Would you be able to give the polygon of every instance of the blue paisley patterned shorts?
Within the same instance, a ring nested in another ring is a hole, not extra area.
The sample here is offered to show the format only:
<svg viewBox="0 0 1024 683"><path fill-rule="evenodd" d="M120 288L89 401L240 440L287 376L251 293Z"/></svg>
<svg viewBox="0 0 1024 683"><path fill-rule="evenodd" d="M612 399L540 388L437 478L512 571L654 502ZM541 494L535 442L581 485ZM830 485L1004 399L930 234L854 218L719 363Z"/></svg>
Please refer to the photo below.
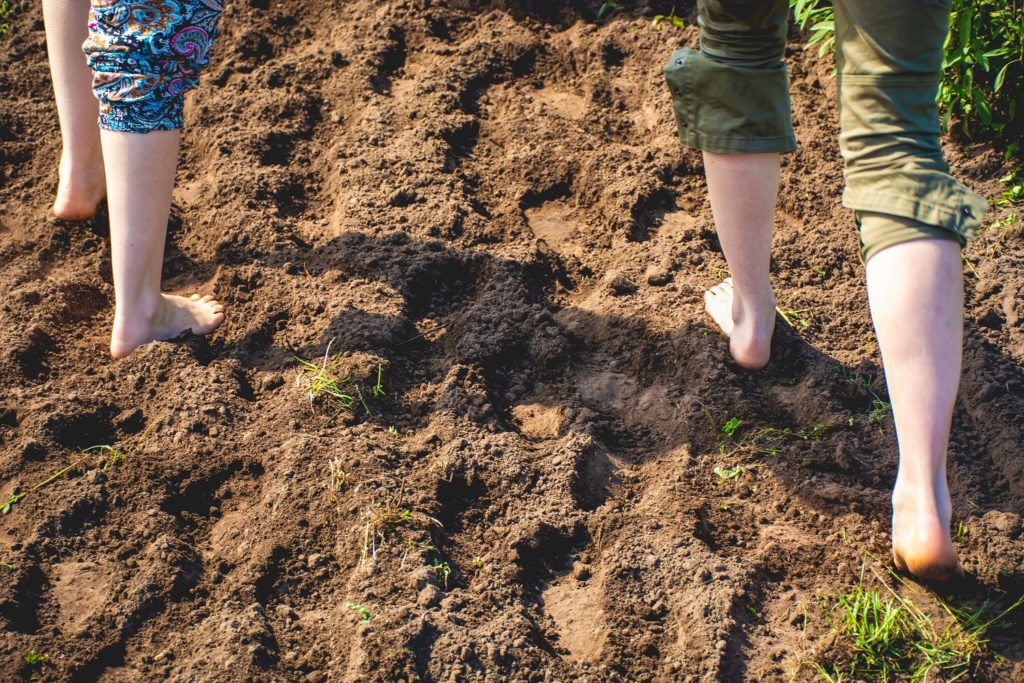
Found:
<svg viewBox="0 0 1024 683"><path fill-rule="evenodd" d="M93 90L100 103L99 126L107 130L135 133L177 129L182 126L184 93L198 85L198 73L209 63L209 52L216 34L222 7L220 0L91 0L88 37L83 47L93 74Z"/></svg>

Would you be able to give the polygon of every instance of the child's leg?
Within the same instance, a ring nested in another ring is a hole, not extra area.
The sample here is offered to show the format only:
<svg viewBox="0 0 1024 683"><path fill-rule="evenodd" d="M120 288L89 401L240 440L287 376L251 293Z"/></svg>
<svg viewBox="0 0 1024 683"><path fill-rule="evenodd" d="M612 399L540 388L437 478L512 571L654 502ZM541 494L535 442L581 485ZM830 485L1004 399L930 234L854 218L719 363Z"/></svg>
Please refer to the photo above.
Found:
<svg viewBox="0 0 1024 683"><path fill-rule="evenodd" d="M739 366L751 369L759 369L768 363L775 316L775 297L769 278L770 255L773 227L773 219L779 180L779 154L719 154L704 152L709 197L718 234L732 277L705 293L705 304L707 311L730 339L731 354Z"/></svg>
<svg viewBox="0 0 1024 683"><path fill-rule="evenodd" d="M195 334L208 334L224 321L224 307L212 298L194 295L190 298L161 294L160 283L166 229L176 171L180 132L175 129L138 134L102 130L103 151L108 170L108 203L110 214L112 267L116 298L114 323L111 341L111 354L115 359L127 356L140 345L154 340L171 338L189 329Z"/></svg>
<svg viewBox="0 0 1024 683"><path fill-rule="evenodd" d="M951 503L946 478L946 457L951 421L960 376L962 337L962 268L959 244L954 240L922 239L895 244L879 252L867 264L867 283L872 316L882 354L899 443L899 469L893 496L893 555L896 566L922 578L945 579L961 572L950 536Z"/></svg>
<svg viewBox="0 0 1024 683"><path fill-rule="evenodd" d="M789 7L787 0L701 0L698 4L701 33L700 51L677 50L665 71L672 95L681 140L687 146L703 150L710 202L723 251L733 276L705 294L705 305L712 318L730 338L730 350L737 364L755 370L768 362L775 315L775 298L769 280L770 251L774 210L779 180L779 154L796 148L790 117L786 70L782 60L785 50Z"/></svg>
<svg viewBox="0 0 1024 683"><path fill-rule="evenodd" d="M939 140L939 116L936 99L949 14L948 5L934 0L835 0L841 124L840 148L845 161L846 186L844 204L858 213L867 272L869 300L885 368L899 444L899 470L893 496L893 555L896 566L921 578L945 581L962 573L950 536L950 500L945 467L950 428L960 373L963 323L961 245L977 228L986 208L984 201L949 175Z"/></svg>
<svg viewBox="0 0 1024 683"><path fill-rule="evenodd" d="M89 0L44 0L43 7L49 60L62 138L62 151L59 169L59 183L52 211L57 217L68 220L83 220L91 217L105 194L105 181L98 123L98 104L91 91L92 74L82 53L82 45L86 37Z"/></svg>
<svg viewBox="0 0 1024 683"><path fill-rule="evenodd" d="M93 90L100 102L99 117L110 213L112 264L116 301L111 353L116 359L126 356L141 345L154 340L170 338L188 330L198 334L208 334L224 321L223 307L210 296L185 298L160 293L160 282L164 243L176 168L185 92L197 86L199 72L206 64L221 12L218 0L185 0L174 3L137 3L131 6L102 0L93 0L89 21L89 37L84 47L93 75Z"/></svg>

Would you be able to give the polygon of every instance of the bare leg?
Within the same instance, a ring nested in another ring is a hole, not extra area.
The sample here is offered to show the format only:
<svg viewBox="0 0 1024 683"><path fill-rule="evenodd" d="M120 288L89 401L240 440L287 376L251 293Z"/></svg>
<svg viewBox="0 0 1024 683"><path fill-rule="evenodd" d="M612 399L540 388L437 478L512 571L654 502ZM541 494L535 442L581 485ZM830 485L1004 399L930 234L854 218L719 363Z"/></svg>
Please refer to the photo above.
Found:
<svg viewBox="0 0 1024 683"><path fill-rule="evenodd" d="M97 124L98 103L91 90L92 75L82 51L82 45L87 36L87 20L90 0L44 0L43 5L49 60L63 143L60 165L58 188L53 207L55 216L68 220L83 220L91 217L106 193L99 128Z"/></svg>
<svg viewBox="0 0 1024 683"><path fill-rule="evenodd" d="M704 152L709 197L718 234L732 277L705 293L705 308L730 339L730 350L736 363L747 369L760 369L768 363L775 316L775 296L769 279L770 257L774 212L779 182L779 154L719 154Z"/></svg>
<svg viewBox="0 0 1024 683"><path fill-rule="evenodd" d="M179 131L175 130L135 134L103 130L101 136L108 174L112 266L116 298L114 323L111 341L111 354L115 359L127 356L139 346L154 340L172 338L189 329L195 334L209 334L224 321L224 307L209 296L188 298L161 294L160 283L165 238L177 162Z"/></svg>
<svg viewBox="0 0 1024 683"><path fill-rule="evenodd" d="M946 455L961 366L963 323L962 265L959 245L951 240L919 239L885 248L867 263L867 280L871 309L884 364L900 450L899 469L893 496L893 557L898 568L923 579L947 580L963 574L950 538L951 503L946 478Z"/></svg>

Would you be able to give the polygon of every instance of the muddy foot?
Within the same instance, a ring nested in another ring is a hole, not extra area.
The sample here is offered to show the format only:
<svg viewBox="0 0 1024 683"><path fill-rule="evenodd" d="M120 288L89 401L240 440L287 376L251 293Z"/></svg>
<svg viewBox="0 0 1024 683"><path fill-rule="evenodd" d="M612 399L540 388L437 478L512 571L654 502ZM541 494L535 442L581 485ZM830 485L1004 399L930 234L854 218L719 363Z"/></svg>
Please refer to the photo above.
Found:
<svg viewBox="0 0 1024 683"><path fill-rule="evenodd" d="M160 299L151 315L125 320L116 313L110 348L112 357L117 359L126 357L141 345L157 340L170 339L190 330L193 334L202 335L212 333L224 320L224 306L209 295L203 296L194 293L190 298L161 294Z"/></svg>
<svg viewBox="0 0 1024 683"><path fill-rule="evenodd" d="M52 210L56 217L64 220L75 221L87 220L93 217L99 204L106 196L106 187L102 155L98 154L95 158L87 163L72 163L68 155L62 155L60 165L59 182Z"/></svg>
<svg viewBox="0 0 1024 683"><path fill-rule="evenodd" d="M893 494L893 560L897 569L922 580L940 582L963 578L964 572L952 543L949 529L950 507L948 491L928 492L924 495L897 491Z"/></svg>
<svg viewBox="0 0 1024 683"><path fill-rule="evenodd" d="M705 293L705 308L715 322L730 339L730 352L736 363L742 367L752 370L762 369L767 363L770 357L771 341L775 319L775 299L773 293L769 293L768 299L756 305L749 305L739 300L735 295L732 278L728 278Z"/></svg>

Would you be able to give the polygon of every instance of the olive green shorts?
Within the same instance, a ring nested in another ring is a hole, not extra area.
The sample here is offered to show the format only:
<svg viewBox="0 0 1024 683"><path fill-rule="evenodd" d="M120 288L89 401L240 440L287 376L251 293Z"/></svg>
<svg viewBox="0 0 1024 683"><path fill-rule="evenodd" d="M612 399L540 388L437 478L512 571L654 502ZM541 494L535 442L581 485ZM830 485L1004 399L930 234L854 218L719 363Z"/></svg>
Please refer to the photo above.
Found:
<svg viewBox="0 0 1024 683"><path fill-rule="evenodd" d="M855 211L861 230L862 257L866 260L885 247L915 239L936 238L956 240L962 245L979 229L987 202L951 176L940 146L939 112L936 102L951 0L834 0L840 121L840 144L846 182L842 203ZM686 146L714 153L785 153L796 149L789 102L788 83L784 62L789 12L789 0L699 0L700 51L681 49L673 54L665 70L681 140Z"/></svg>

